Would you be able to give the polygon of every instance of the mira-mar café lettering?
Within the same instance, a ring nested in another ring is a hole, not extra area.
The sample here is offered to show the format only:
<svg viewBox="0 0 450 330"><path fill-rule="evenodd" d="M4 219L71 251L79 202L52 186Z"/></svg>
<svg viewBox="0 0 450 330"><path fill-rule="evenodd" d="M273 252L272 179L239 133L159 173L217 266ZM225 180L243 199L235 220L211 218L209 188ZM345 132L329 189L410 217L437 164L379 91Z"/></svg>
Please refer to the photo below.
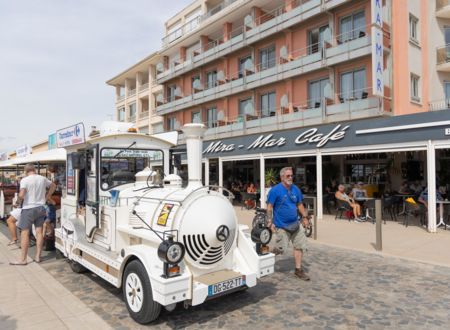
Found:
<svg viewBox="0 0 450 330"><path fill-rule="evenodd" d="M344 138L347 130L351 125L343 126L340 124L333 128L329 133L318 133L318 128L312 128L305 131L296 137L294 142L298 145L307 144L316 144L317 149L325 146L330 141L337 141ZM286 144L286 137L273 138L273 134L268 134L266 135L261 135L246 147L247 150L263 149L282 146ZM238 145L237 147L235 143L227 144L220 141L210 142L208 147L203 152L203 154L207 154L223 152L229 152L233 151L237 148L241 149L245 147L244 145Z"/></svg>

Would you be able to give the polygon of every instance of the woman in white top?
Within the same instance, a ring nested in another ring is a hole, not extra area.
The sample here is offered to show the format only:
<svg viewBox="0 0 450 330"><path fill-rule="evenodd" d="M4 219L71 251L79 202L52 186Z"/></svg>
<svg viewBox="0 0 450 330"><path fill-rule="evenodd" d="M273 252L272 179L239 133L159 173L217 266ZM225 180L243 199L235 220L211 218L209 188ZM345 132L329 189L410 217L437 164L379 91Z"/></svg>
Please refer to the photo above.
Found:
<svg viewBox="0 0 450 330"><path fill-rule="evenodd" d="M341 184L341 185L338 186L338 190L335 194L336 199L343 201L348 203L352 209L355 217L355 221L362 221L361 217L360 219L361 213L361 205L354 201L354 199L349 196L345 193L345 186Z"/></svg>

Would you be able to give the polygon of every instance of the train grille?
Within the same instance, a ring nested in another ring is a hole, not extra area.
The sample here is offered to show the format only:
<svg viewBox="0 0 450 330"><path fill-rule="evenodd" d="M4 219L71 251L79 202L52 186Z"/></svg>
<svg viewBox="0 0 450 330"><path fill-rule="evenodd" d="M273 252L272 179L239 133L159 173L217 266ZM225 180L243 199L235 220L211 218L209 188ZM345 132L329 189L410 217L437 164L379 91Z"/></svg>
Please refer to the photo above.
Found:
<svg viewBox="0 0 450 330"><path fill-rule="evenodd" d="M230 234L228 238L222 245L218 246L212 246L207 242L204 234L190 235L183 235L183 241L187 252L190 258L195 262L201 265L211 265L216 263L220 261L227 255L231 248L233 244L235 235L235 229L230 230Z"/></svg>

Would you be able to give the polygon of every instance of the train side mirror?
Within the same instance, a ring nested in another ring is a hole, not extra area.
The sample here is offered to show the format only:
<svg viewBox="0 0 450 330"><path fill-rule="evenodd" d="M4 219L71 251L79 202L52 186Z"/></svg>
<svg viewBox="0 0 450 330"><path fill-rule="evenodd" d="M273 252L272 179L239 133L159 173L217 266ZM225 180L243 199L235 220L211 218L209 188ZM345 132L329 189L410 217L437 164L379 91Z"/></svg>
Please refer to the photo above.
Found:
<svg viewBox="0 0 450 330"><path fill-rule="evenodd" d="M178 169L181 167L181 154L175 154L173 157L174 167Z"/></svg>

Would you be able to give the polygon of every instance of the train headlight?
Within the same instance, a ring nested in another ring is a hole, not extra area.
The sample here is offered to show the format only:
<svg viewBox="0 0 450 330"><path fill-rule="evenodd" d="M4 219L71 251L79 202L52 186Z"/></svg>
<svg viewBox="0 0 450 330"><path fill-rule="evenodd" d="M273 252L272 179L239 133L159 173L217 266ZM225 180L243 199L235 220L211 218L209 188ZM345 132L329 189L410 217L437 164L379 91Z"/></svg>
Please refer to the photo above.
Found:
<svg viewBox="0 0 450 330"><path fill-rule="evenodd" d="M158 257L164 262L172 265L177 264L183 259L185 253L185 249L182 243L173 241L173 237L168 237L170 239L162 241L158 248Z"/></svg>
<svg viewBox="0 0 450 330"><path fill-rule="evenodd" d="M260 240L262 244L268 244L270 241L272 236L272 232L268 229L270 228L264 228L260 233Z"/></svg>
<svg viewBox="0 0 450 330"><path fill-rule="evenodd" d="M163 269L163 277L168 278L180 275L181 271L180 266L177 264L182 261L185 253L185 248L183 244L174 241L172 236L169 236L167 240L162 241L158 248L158 257L164 262Z"/></svg>
<svg viewBox="0 0 450 330"><path fill-rule="evenodd" d="M272 233L270 229L266 227L256 227L252 229L251 234L251 238L253 242L258 243L264 244L264 245L269 243L272 237Z"/></svg>
<svg viewBox="0 0 450 330"><path fill-rule="evenodd" d="M270 229L268 227L262 226L257 226L252 229L251 234L251 238L254 243L256 243L256 251L258 255L264 255L268 253L269 253L269 246L267 245L270 241L272 237L272 233Z"/></svg>

